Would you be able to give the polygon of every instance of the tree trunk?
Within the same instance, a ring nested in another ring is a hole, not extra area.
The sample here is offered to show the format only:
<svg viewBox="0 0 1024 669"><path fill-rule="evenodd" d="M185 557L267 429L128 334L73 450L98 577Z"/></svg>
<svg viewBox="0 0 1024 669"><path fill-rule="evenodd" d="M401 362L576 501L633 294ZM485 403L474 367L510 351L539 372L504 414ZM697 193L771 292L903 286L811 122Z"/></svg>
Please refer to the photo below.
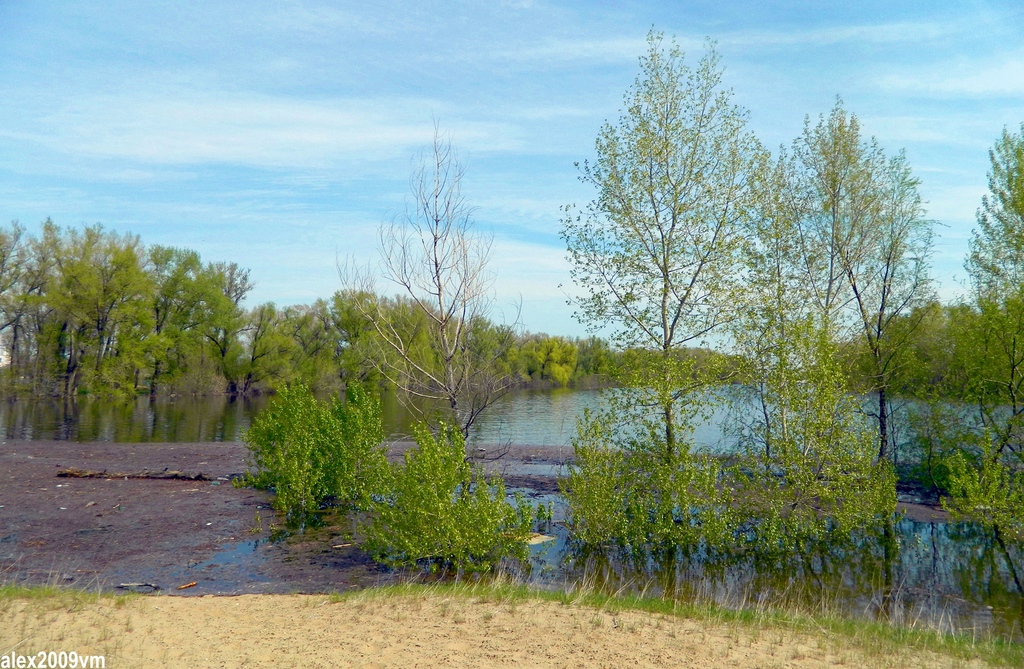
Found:
<svg viewBox="0 0 1024 669"><path fill-rule="evenodd" d="M161 372L161 361L157 360L154 364L154 368L149 387L150 391L149 393L151 397L157 396L159 379Z"/></svg>
<svg viewBox="0 0 1024 669"><path fill-rule="evenodd" d="M880 384L878 394L878 411L879 433L879 450L878 459L880 463L888 457L888 402L885 384Z"/></svg>

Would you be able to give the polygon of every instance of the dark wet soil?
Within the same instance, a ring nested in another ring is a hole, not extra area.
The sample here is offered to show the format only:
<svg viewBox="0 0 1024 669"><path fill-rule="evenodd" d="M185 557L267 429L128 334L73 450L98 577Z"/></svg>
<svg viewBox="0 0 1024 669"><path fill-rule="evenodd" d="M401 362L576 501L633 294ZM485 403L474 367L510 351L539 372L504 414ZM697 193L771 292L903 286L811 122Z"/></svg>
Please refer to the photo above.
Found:
<svg viewBox="0 0 1024 669"><path fill-rule="evenodd" d="M355 520L328 513L324 527L289 534L281 532L283 523L270 507L270 493L232 486L230 478L245 471L245 446L236 442L178 443L131 443L47 441L7 441L0 444L0 583L44 583L110 590L126 583L143 592L158 589L187 595L251 593L328 592L388 583L396 576L373 562L357 545ZM507 487L541 498L558 493L558 480L566 461L565 449L523 445L504 450L481 450L475 453L488 471L503 474ZM176 471L203 475L206 481L133 478L61 478L56 475L67 467L106 472ZM929 505L901 503L910 518L929 521L945 521L946 513ZM389 455L397 459L409 444L394 444ZM178 591L177 587L195 582L194 586Z"/></svg>
<svg viewBox="0 0 1024 669"><path fill-rule="evenodd" d="M270 493L232 486L230 478L245 471L245 446L239 442L177 443L129 443L7 440L0 445L0 583L47 583L108 590L126 583L143 592L158 589L189 594L325 592L382 584L395 578L354 545L354 521L328 515L325 526L275 540L283 524L270 507ZM561 462L558 453L527 446L501 455L494 450L479 453L487 469L509 474L508 487L527 488L536 494L557 492L556 471ZM67 467L112 473L175 470L205 476L200 481L134 478L63 478L56 475ZM408 444L394 445L390 456L398 457ZM177 592L177 587L194 582L195 586ZM528 471L514 474L520 464Z"/></svg>

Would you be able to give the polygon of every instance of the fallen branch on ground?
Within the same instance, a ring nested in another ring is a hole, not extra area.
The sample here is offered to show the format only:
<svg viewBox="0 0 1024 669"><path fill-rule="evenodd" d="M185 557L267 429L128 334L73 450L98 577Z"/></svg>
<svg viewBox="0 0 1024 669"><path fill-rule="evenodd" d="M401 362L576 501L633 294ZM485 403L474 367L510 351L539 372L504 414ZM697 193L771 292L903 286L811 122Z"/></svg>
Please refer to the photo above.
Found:
<svg viewBox="0 0 1024 669"><path fill-rule="evenodd" d="M143 479L170 479L200 481L211 480L201 473L192 473L175 470L152 471L146 470L135 472L120 472L94 471L75 468L67 468L57 473L57 477L70 478L107 478L111 479L118 478Z"/></svg>

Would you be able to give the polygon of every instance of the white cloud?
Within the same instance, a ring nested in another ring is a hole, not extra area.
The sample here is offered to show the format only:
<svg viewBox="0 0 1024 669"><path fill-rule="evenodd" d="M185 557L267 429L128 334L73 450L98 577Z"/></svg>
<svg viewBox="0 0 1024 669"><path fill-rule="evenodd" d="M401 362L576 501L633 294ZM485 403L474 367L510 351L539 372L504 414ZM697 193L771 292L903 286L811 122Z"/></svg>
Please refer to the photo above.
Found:
<svg viewBox="0 0 1024 669"><path fill-rule="evenodd" d="M942 39L962 29L963 23L927 22L894 22L889 23L807 29L765 30L742 30L714 34L713 39L720 46L758 49L771 46L826 46L843 43L892 43L901 44ZM494 56L523 61L542 60L557 62L576 61L604 62L625 61L633 62L647 50L646 36L625 37L597 39L553 39L541 44L496 52ZM689 35L676 33L675 40L685 52L698 52L704 49L706 35Z"/></svg>
<svg viewBox="0 0 1024 669"><path fill-rule="evenodd" d="M974 152L983 154L991 144L992 128L991 119L951 109L942 114L910 115L869 114L860 117L862 128L866 133L888 142L905 143L933 143L961 149L970 149Z"/></svg>
<svg viewBox="0 0 1024 669"><path fill-rule="evenodd" d="M962 23L920 22L895 22L891 23L828 27L802 30L798 29L779 31L738 31L724 34L717 40L719 44L742 47L785 46L826 46L843 43L865 43L878 44L893 43L902 44L912 42L937 40L952 34L962 29Z"/></svg>
<svg viewBox="0 0 1024 669"><path fill-rule="evenodd" d="M611 62L622 61L635 62L638 57L646 51L646 39L642 36L637 37L597 39L552 39L544 43L496 52L492 56L517 61L545 61L549 63L560 63L577 61L600 62Z"/></svg>
<svg viewBox="0 0 1024 669"><path fill-rule="evenodd" d="M198 93L182 91L174 95L97 96L49 114L19 134L19 139L32 139L57 151L111 158L131 159L153 164L233 164L268 167L324 167L346 161L374 162L407 154L430 143L433 132L431 113L445 112L445 104L434 100L393 98L374 100L359 99L301 100L253 94L223 93ZM509 150L517 145L514 128L504 123L481 121L455 122L450 126L460 146L479 151Z"/></svg>
<svg viewBox="0 0 1024 669"><path fill-rule="evenodd" d="M920 72L892 74L881 77L877 83L884 89L893 91L935 95L944 97L951 96L989 97L994 96L1024 96L1024 54L1002 55L986 62L973 61L941 64Z"/></svg>

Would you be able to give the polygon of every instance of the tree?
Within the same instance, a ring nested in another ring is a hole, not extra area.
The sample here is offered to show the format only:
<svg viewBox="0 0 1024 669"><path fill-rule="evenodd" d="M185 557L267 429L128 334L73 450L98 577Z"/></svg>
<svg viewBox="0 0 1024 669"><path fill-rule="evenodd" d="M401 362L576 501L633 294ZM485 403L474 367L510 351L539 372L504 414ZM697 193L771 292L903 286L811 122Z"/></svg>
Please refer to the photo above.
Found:
<svg viewBox="0 0 1024 669"><path fill-rule="evenodd" d="M760 186L761 216L752 222L750 242L746 249L745 289L741 297L740 316L729 324L744 377L749 380L730 395L745 394L734 428L740 447L736 466L732 468L729 487L736 491L735 500L744 524L737 536L760 552L804 557L804 550L817 543L844 544L854 532L891 518L895 507L895 476L890 462L873 462L873 437L870 425L860 411L838 359L835 331L814 295L818 287L808 281L800 250L799 220L787 202L791 193L786 156L782 157Z"/></svg>
<svg viewBox="0 0 1024 669"><path fill-rule="evenodd" d="M136 371L142 363L142 340L149 327L145 301L153 286L144 269L144 251L137 236L104 231L100 224L80 231L73 229L62 231L54 224L45 224L42 236L51 239L50 246L59 249L55 256L55 273L46 289L46 298L58 315L60 326L58 338L64 368L62 374L64 396L70 396L77 390L83 378L98 381L96 389L122 392L133 391L137 380Z"/></svg>
<svg viewBox="0 0 1024 669"><path fill-rule="evenodd" d="M877 393L878 459L889 458L890 389L896 369L918 322L914 309L927 303L932 296L928 273L932 239L931 221L925 219L917 184L902 152L889 160L875 142L862 140L857 116L847 113L839 100L828 117L822 117L813 129L807 119L802 136L794 143L789 207L797 222L796 234L811 298L825 322L832 326L844 325L844 308L849 306L854 335L867 352L868 389ZM905 316L912 316L912 323L899 322Z"/></svg>
<svg viewBox="0 0 1024 669"><path fill-rule="evenodd" d="M28 260L24 240L23 242L24 228L17 221L13 221L7 229L0 229L0 333L5 330L16 322L20 316L21 312L19 308L18 288Z"/></svg>
<svg viewBox="0 0 1024 669"><path fill-rule="evenodd" d="M963 375L970 380L963 399L977 406L979 418L974 449L967 445L951 465L949 506L956 515L977 521L992 529L1005 554L1007 540L1024 545L1024 435L1024 285L1020 282L1024 275L1024 123L1017 135L1005 129L990 153L989 194L984 197L977 216L978 226L970 242L970 253L966 263L973 289L974 308L957 320L958 362L965 368Z"/></svg>
<svg viewBox="0 0 1024 669"><path fill-rule="evenodd" d="M254 394L262 390L264 385L282 385L289 380L293 370L290 364L296 343L286 331L282 316L273 303L265 303L255 307L249 314L242 341L242 351L231 367L232 375L228 377L231 391L246 395Z"/></svg>
<svg viewBox="0 0 1024 669"><path fill-rule="evenodd" d="M214 274L202 265L199 254L191 250L154 245L148 252L148 270L154 282L154 290L150 300L150 306L153 329L147 340L147 350L150 364L149 379L149 393L155 397L165 379L173 380L182 370L190 356L202 343L203 332L207 325L213 306L220 297Z"/></svg>
<svg viewBox="0 0 1024 669"><path fill-rule="evenodd" d="M985 195L977 215L978 228L973 232L967 266L977 298L987 295L996 297L1007 294L1024 284L1024 122L1018 135L1005 130L990 152L990 171L988 177L989 194Z"/></svg>
<svg viewBox="0 0 1024 669"><path fill-rule="evenodd" d="M665 48L661 34L648 35L648 53L640 59L641 73L625 96L625 109L615 126L607 122L596 139L597 161L583 163L580 180L597 188L597 197L579 214L568 208L561 233L566 243L575 283L584 291L576 317L594 328L610 327L613 341L626 351L615 377L624 388L611 396L610 410L581 420L574 443L575 461L565 489L574 530L586 544L614 542L635 552L650 549L674 569L679 549L718 548L731 537L733 518L728 490L719 487L720 464L716 458L692 453L687 437L696 416L712 401L706 387L719 381L717 359L702 365L686 346L699 344L735 316L733 306L747 226L756 204L754 186L764 155L759 143L745 128L745 112L732 103L730 91L722 89L718 57L711 45L694 71L689 68L675 43Z"/></svg>
<svg viewBox="0 0 1024 669"><path fill-rule="evenodd" d="M227 382L228 393L238 393L239 371L237 367L240 359L243 355L241 337L249 326L247 314L240 304L253 287L250 277L250 270L240 267L235 263L226 263L221 262L208 265L206 269L218 289L215 299L210 301L204 334L216 358L219 367L218 371Z"/></svg>
<svg viewBox="0 0 1024 669"><path fill-rule="evenodd" d="M757 141L745 128L746 113L731 102L731 92L723 89L718 56L711 44L694 71L684 64L682 51L673 43L666 50L661 33L648 34L648 54L640 59L641 73L625 95L625 109L616 125L605 123L596 142L597 160L583 163L580 179L596 188L598 195L581 214L568 209L561 233L567 245L573 280L584 291L576 317L594 328L611 327L613 340L622 347L637 349L637 356L619 380L635 391L629 409L644 421L656 420L661 426L657 441L663 457L670 462L686 449L678 433L686 428L691 411L681 405L692 400L692 391L706 384L690 357L678 355L688 343L699 343L732 316L731 301L746 222L753 204L751 181L763 153Z"/></svg>
<svg viewBox="0 0 1024 669"><path fill-rule="evenodd" d="M578 352L577 346L572 342L561 337L553 337L545 335L536 335L523 343L519 348L517 356L521 371L524 376L533 380L549 380L560 386L567 386L576 371Z"/></svg>
<svg viewBox="0 0 1024 669"><path fill-rule="evenodd" d="M24 228L16 221L12 221L8 229L0 229L0 333L11 330L6 351L0 350L0 364L8 363L10 378L13 382L17 377L19 346L19 335L22 329L22 321L26 313L25 279L29 274L31 258L24 237Z"/></svg>
<svg viewBox="0 0 1024 669"><path fill-rule="evenodd" d="M294 343L291 365L297 377L314 391L325 389L337 389L340 379L340 371L337 364L339 333L335 327L330 307L324 299L318 299L312 306L300 305L286 308L283 313L283 325Z"/></svg>
<svg viewBox="0 0 1024 669"><path fill-rule="evenodd" d="M435 129L433 145L412 178L413 205L379 229L381 268L384 279L396 285L417 313L425 317L427 346L422 346L421 332L402 327L401 309L390 308L386 300L355 301L372 325L385 350L380 353L381 373L402 390L414 396L442 401L465 436L480 413L512 387L512 375L496 371L494 363L505 355L514 343L512 327L487 328L493 277L486 267L490 258L490 239L476 233L471 209L461 192L464 170L450 141ZM343 281L354 284L350 289L373 297L378 295L371 272L350 272L342 270Z"/></svg>
<svg viewBox="0 0 1024 669"><path fill-rule="evenodd" d="M375 310L374 302L379 298L375 295L354 290L341 290L334 294L330 307L330 316L332 327L338 336L336 354L341 380L347 384L353 381L366 382L379 380L379 369L383 368L382 362L377 359L377 354L383 347L381 342L376 341L377 335L372 320L367 316Z"/></svg>

